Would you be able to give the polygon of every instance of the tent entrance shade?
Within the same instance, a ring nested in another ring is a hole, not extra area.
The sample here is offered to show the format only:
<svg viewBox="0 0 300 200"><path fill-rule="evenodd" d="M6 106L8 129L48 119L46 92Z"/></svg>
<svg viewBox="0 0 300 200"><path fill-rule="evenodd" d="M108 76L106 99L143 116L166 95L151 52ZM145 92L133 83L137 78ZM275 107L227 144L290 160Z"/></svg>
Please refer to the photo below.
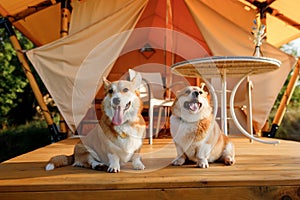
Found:
<svg viewBox="0 0 300 200"><path fill-rule="evenodd" d="M256 13L256 9L244 10L245 4L239 1L217 1L167 0L163 1L155 0L148 1L144 0L133 0L129 1L121 0L110 2L101 0L97 1L76 1L72 2L72 14L70 24L70 35L62 39L43 42L44 37L36 35L37 44L47 44L31 51L27 54L54 99L67 122L73 131L76 129L77 121L81 120L87 111L97 91L101 86L101 76L108 76L112 79L116 80L123 75L129 69L151 62L164 64L168 67L175 62L207 56L248 56L253 54L253 44L251 40L251 29ZM293 58L283 53L268 43L263 43L262 48L264 56L279 59L282 63L281 69L263 76L255 76L251 77L255 85L262 85L265 87L253 87L253 117L260 128L265 122L269 112L284 81L295 61ZM157 52L149 59L144 58L139 51L148 42ZM180 38L175 37L177 32L195 42L192 47ZM134 34L141 28L149 29L146 35L138 35ZM242 103L245 99L242 91L238 91L238 102ZM5 3L1 4L2 8L10 7ZM235 82L235 80L230 80L228 85ZM117 35L123 35L119 38L113 38ZM271 81L266 83L265 78ZM38 14L47 10L43 9ZM50 9L58 5L54 4ZM158 29L165 30L157 32ZM13 23L17 27L18 23ZM169 75L167 71L165 75Z"/></svg>

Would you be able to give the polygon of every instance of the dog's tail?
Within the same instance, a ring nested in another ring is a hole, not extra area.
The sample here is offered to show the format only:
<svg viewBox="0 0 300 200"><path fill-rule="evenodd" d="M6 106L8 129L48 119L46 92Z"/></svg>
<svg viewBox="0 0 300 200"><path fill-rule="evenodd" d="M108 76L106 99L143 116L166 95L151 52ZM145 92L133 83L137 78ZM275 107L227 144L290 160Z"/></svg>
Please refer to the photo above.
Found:
<svg viewBox="0 0 300 200"><path fill-rule="evenodd" d="M73 164L74 162L74 155L66 156L68 155L57 155L59 156L55 156L51 158L45 167L45 170L49 171L51 170L55 170L53 169L57 168Z"/></svg>

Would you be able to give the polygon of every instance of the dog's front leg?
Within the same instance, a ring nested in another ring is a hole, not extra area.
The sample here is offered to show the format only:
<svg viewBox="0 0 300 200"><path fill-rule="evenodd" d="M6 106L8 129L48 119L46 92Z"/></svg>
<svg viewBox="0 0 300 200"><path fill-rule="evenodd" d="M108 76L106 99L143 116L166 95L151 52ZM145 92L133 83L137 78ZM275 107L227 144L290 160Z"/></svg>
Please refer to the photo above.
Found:
<svg viewBox="0 0 300 200"><path fill-rule="evenodd" d="M197 162L196 166L200 168L209 168L209 165L208 160L209 154L211 150L211 145L209 144L205 144L205 143L201 145L202 146L197 149Z"/></svg>
<svg viewBox="0 0 300 200"><path fill-rule="evenodd" d="M224 160L225 165L233 165L235 162L235 152L234 145L230 142L228 142L225 147L225 148L222 153L222 160Z"/></svg>
<svg viewBox="0 0 300 200"><path fill-rule="evenodd" d="M120 172L120 160L118 156L114 154L108 153L109 165L107 172L114 173Z"/></svg>
<svg viewBox="0 0 300 200"><path fill-rule="evenodd" d="M176 159L172 161L172 165L176 166L180 166L184 164L186 159L186 156L184 152L181 147L177 144L176 145L177 155Z"/></svg>
<svg viewBox="0 0 300 200"><path fill-rule="evenodd" d="M144 170L145 168L144 164L142 163L141 158L139 152L135 152L133 156L132 157L132 163L133 169L138 170Z"/></svg>

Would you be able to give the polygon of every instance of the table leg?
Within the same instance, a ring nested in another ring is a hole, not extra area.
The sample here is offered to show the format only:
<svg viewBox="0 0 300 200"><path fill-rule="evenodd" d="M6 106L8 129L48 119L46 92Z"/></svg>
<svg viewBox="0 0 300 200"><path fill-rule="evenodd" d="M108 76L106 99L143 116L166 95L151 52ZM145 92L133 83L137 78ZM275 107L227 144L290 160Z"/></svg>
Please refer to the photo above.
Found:
<svg viewBox="0 0 300 200"><path fill-rule="evenodd" d="M149 144L152 144L153 142L153 126L154 128L153 123L153 116L154 108L152 102L151 104L151 100L150 99L149 110L149 126L148 124L149 130Z"/></svg>
<svg viewBox="0 0 300 200"><path fill-rule="evenodd" d="M223 74L221 76L222 87L221 91L221 127L225 135L228 135L227 126L227 89L226 74L226 70L224 70Z"/></svg>
<svg viewBox="0 0 300 200"><path fill-rule="evenodd" d="M236 92L238 88L242 82L249 74L248 74L242 78L235 86L232 91L231 95L230 96L230 110L233 121L239 130L247 137L255 141L256 141L267 144L279 144L279 141L268 141L257 138L247 132L240 124L236 117L234 109L234 100ZM250 116L251 118L252 120L252 116Z"/></svg>
<svg viewBox="0 0 300 200"><path fill-rule="evenodd" d="M249 133L253 136L253 131L252 114L252 91L253 85L252 81L251 81L249 76L247 76L247 100L248 98L247 107L247 129ZM253 142L252 138L251 140L250 138L250 142Z"/></svg>

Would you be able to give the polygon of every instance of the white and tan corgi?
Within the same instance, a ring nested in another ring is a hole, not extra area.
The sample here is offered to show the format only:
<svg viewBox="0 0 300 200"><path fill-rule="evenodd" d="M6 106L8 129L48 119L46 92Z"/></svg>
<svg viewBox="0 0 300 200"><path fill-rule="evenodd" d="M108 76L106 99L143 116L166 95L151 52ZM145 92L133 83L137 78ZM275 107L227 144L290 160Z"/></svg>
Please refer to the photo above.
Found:
<svg viewBox="0 0 300 200"><path fill-rule="evenodd" d="M178 92L172 108L172 114L170 118L170 126L171 134L177 150L177 158L171 163L174 165L179 166L184 164L187 159L195 162L197 167L204 168L208 168L210 163L216 161L222 161L227 165L233 165L235 162L235 153L234 146L220 129L218 125L214 120L212 112L212 108L210 105L207 97L208 93L203 89L205 84L203 83L201 88L194 86L189 86Z"/></svg>
<svg viewBox="0 0 300 200"><path fill-rule="evenodd" d="M56 156L50 159L45 168L47 170L52 170L55 168L70 165L101 170L106 170L109 172L120 172L120 166L125 163L131 160L133 168L137 170L142 170L145 168L141 160L139 153L145 132L145 122L141 114L142 108L142 103L140 99L138 90L142 80L141 75L138 73L132 81L119 80L121 81L110 82L104 78L104 86L105 96L102 102L102 116L100 120L100 125L85 137L81 138L81 141L75 146L73 155L69 156L61 155Z"/></svg>

